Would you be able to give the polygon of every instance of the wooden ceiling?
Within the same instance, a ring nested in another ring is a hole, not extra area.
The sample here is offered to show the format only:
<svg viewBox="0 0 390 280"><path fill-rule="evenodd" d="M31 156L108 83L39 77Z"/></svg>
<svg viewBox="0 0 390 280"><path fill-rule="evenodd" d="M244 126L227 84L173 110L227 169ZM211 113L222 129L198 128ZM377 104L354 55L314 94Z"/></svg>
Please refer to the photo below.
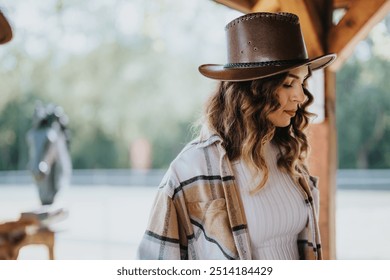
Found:
<svg viewBox="0 0 390 280"><path fill-rule="evenodd" d="M214 1L245 13L256 12L277 12L281 11L294 13L299 16L307 47L308 52L310 57L315 57L327 53L336 53L339 57L331 66L331 70L337 71L344 62L349 56L358 42L365 38L374 25L384 18L390 12L390 0L285 0L216 0ZM343 15L337 23L332 22L336 11Z"/></svg>

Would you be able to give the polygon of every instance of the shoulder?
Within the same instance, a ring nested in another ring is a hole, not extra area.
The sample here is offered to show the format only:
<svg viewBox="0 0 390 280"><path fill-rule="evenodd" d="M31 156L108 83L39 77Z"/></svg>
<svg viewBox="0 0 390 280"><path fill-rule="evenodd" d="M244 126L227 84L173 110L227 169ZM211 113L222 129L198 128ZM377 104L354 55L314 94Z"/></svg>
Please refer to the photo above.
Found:
<svg viewBox="0 0 390 280"><path fill-rule="evenodd" d="M199 164L203 164L210 156L212 161L216 157L218 158L221 152L219 146L222 141L218 135L214 135L206 139L203 139L199 137L188 143L178 155L171 163L171 167L178 167L183 165L188 166L194 167Z"/></svg>
<svg viewBox="0 0 390 280"><path fill-rule="evenodd" d="M159 188L164 190L171 198L176 192L179 187L187 182L203 176L219 175L220 171L219 164L220 166L220 160L224 153L221 143L222 141L218 135L212 135L206 138L199 137L188 143L171 163L159 187Z"/></svg>
<svg viewBox="0 0 390 280"><path fill-rule="evenodd" d="M212 136L211 138L205 139L198 138L194 140L187 144L184 148L172 162L170 166L171 171L175 173L180 180L186 180L195 176L204 175L208 175L217 172L219 165L220 159L225 150L222 149L221 142L219 136Z"/></svg>

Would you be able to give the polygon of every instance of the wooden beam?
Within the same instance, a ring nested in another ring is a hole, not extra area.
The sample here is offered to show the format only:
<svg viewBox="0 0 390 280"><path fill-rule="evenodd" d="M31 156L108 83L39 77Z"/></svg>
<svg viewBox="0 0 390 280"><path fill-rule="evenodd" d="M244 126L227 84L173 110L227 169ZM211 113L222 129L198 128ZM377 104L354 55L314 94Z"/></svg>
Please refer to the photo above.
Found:
<svg viewBox="0 0 390 280"><path fill-rule="evenodd" d="M312 15L314 15L318 17L318 18L319 19L314 22L321 25L316 29L320 31L319 35L325 47L327 44L326 39L327 41L327 37L326 35L332 25L333 15L333 1L331 0L305 0L306 6L311 7L311 11Z"/></svg>
<svg viewBox="0 0 390 280"><path fill-rule="evenodd" d="M248 13L251 12L254 5L257 1L255 0L244 0L240 1L230 0L213 0L216 2L220 4L224 5L228 7L239 11L244 13Z"/></svg>
<svg viewBox="0 0 390 280"><path fill-rule="evenodd" d="M322 28L322 24L320 15L316 13L314 8L310 5L310 1L298 0L281 0L280 3L282 11L290 12L298 15L300 19L301 26L303 33L309 57L316 57L324 54L324 42L320 37L323 33Z"/></svg>
<svg viewBox="0 0 390 280"><path fill-rule="evenodd" d="M326 51L327 41L327 37L326 35L330 28L332 24L333 8L331 0L304 0L308 12L311 17L311 21L322 46L325 53Z"/></svg>
<svg viewBox="0 0 390 280"><path fill-rule="evenodd" d="M252 9L252 12L276 12L280 11L280 4L279 0L258 0L255 4Z"/></svg>
<svg viewBox="0 0 390 280"><path fill-rule="evenodd" d="M364 39L372 28L376 24L386 16L390 10L390 0L372 0L368 1L364 0L354 0L353 3L347 12L337 25L332 27L329 33L328 41L329 45L329 52L336 53L338 56L337 60L330 66L333 71L337 71L353 51L354 47L358 44L360 40Z"/></svg>

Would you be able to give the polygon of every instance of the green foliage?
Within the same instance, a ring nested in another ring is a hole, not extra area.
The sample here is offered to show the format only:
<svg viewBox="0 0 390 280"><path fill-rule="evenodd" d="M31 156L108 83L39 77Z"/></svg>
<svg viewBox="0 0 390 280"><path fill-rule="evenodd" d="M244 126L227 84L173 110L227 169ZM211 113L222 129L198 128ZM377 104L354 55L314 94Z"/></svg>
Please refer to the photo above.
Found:
<svg viewBox="0 0 390 280"><path fill-rule="evenodd" d="M0 47L0 82L1 86L0 113L2 124L0 130L1 164L0 169L26 169L27 150L24 138L31 121L34 101L38 99L61 105L69 118L69 126L72 132L71 153L74 168L129 168L129 147L135 139L146 138L152 144L153 156L152 168L165 168L189 140L188 127L197 117L206 95L211 91L210 86L212 82L202 77L197 70L198 65L205 61L204 57L210 55L210 48L201 48L209 37L223 45L223 26L216 24L206 32L195 24L200 14L211 22L225 22L218 19L227 9L210 1L187 3L174 0L144 1L117 1L114 6L110 0L82 1L67 1L54 6L51 0L44 0L38 4L17 0L12 3L9 15L15 21L14 30L15 36L11 43ZM224 55L216 50L215 61L224 61ZM17 111L24 111L15 120ZM213 35L213 27L220 33ZM171 22L174 15L177 21ZM26 10L30 16L25 16Z"/></svg>
<svg viewBox="0 0 390 280"><path fill-rule="evenodd" d="M128 163L126 155L121 153L121 148L114 140L103 133L99 128L95 128L92 132L90 138L80 141L71 145L71 152L73 164L75 166L79 169L85 168L92 169L127 168L128 167ZM73 138L77 141L79 138L73 133Z"/></svg>
<svg viewBox="0 0 390 280"><path fill-rule="evenodd" d="M1 158L0 163L0 170L9 170L26 169L28 160L28 150L26 140L26 134L31 125L30 121L33 110L34 103L31 102L31 98L22 98L19 100L15 100L9 103L5 109L0 112L0 154Z"/></svg>
<svg viewBox="0 0 390 280"><path fill-rule="evenodd" d="M153 152L153 167L167 168L169 164L178 154L187 143L192 140L195 135L193 132L192 125L191 123L178 122L173 128L172 125L169 129L165 130L161 130L160 137L156 138L152 138L155 140L152 142Z"/></svg>
<svg viewBox="0 0 390 280"><path fill-rule="evenodd" d="M382 49L378 49L379 41L385 40L389 41L389 37L378 37L378 30L372 34L362 44L365 52L369 51L370 59L366 59L364 55L359 57L359 51L354 54L337 74L337 106L336 111L338 134L338 146L339 168L390 168L390 91L390 69L389 65L390 57L384 53ZM382 29L389 17L382 23Z"/></svg>

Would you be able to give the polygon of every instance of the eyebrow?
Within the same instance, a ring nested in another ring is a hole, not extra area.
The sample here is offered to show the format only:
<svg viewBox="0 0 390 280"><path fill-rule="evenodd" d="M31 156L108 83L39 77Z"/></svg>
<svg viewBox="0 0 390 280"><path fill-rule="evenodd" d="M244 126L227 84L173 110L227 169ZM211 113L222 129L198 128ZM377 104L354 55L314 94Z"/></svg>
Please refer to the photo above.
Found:
<svg viewBox="0 0 390 280"><path fill-rule="evenodd" d="M288 76L295 78L299 80L301 78L296 75L289 73Z"/></svg>
<svg viewBox="0 0 390 280"><path fill-rule="evenodd" d="M287 75L298 80L300 80L300 77L296 75L290 73ZM303 81L304 81L308 78L310 77L310 73L309 73L304 77Z"/></svg>

